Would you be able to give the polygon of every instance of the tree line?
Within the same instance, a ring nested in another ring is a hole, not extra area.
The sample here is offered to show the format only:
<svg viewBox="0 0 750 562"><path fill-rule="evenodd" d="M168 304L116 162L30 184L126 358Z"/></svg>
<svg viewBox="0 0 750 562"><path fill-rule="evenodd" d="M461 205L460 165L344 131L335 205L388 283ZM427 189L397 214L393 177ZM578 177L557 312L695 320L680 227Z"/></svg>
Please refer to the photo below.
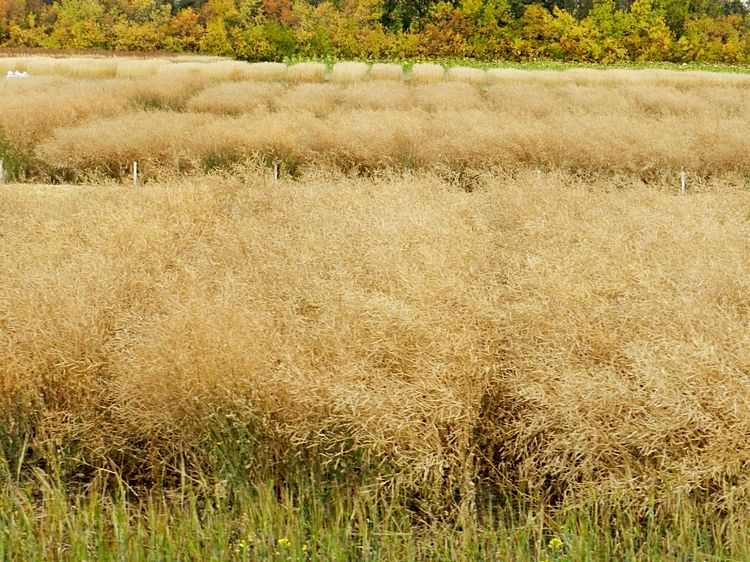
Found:
<svg viewBox="0 0 750 562"><path fill-rule="evenodd" d="M287 58L324 57L370 59L463 58L522 61L543 59L601 63L632 61L662 61L740 64L750 62L750 16L742 0L489 0L178 0L170 1L155 0L0 0L0 42L4 47L64 49L102 49L136 51L160 50L230 56L251 61L281 60Z"/></svg>

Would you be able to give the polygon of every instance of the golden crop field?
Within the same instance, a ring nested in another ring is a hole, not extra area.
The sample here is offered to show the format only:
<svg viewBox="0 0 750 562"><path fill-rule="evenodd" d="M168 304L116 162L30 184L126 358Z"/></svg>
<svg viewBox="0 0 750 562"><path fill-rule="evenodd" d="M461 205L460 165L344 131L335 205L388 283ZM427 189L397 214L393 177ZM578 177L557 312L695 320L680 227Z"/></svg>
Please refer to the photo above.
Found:
<svg viewBox="0 0 750 562"><path fill-rule="evenodd" d="M689 72L570 70L566 72L455 68L446 73L437 65L420 64L404 75L396 65L335 64L326 82L326 66L307 62L290 67L275 63L135 61L131 59L0 59L0 69L28 69L29 78L5 79L0 88L3 105L0 115L5 147L40 177L82 178L97 172L109 176L122 174L138 159L144 172L200 170L254 156L278 161L293 170L310 164L364 172L382 168L508 170L533 168L612 177L631 176L653 185L668 181L672 188L682 169L697 190L728 173L741 183L750 166L748 130L750 75Z"/></svg>
<svg viewBox="0 0 750 562"><path fill-rule="evenodd" d="M257 75L232 62L108 61L37 70L27 61L30 76L0 82L0 114L7 172L27 181L0 186L0 484L8 489L51 480L91 493L120 483L141 498L157 489L179 494L187 479L212 491L237 481L285 483L302 473L345 484L352 494L405 506L415 534L437 524L477 529L500 497L546 506L552 515L509 524L514 539L489 546L472 534L477 558L460 551L377 547L363 559L585 559L582 553L632 559L673 559L682 553L747 557L750 490L750 159L750 76L690 72L569 70L564 72L452 69L444 75L424 66L409 80L391 66L348 63L321 74L320 67L259 66ZM605 511L607 524L630 517L632 532L660 520L655 537L596 542L554 510L615 505L625 511ZM272 546L267 559L311 559L312 535L298 527L293 557L285 534L253 535ZM0 498L8 513L50 513L7 495ZM236 536L227 531L228 558L256 559ZM333 559L352 546L343 539L327 551L319 544L312 559ZM94 541L65 519L59 540ZM132 161L140 163L138 186L130 179ZM0 517L0 529L21 525L17 520ZM363 539L360 523L342 533ZM27 551L0 548L21 560ZM199 555L177 548L174 557ZM59 558L77 560L74 548ZM697 524L708 513L709 531Z"/></svg>

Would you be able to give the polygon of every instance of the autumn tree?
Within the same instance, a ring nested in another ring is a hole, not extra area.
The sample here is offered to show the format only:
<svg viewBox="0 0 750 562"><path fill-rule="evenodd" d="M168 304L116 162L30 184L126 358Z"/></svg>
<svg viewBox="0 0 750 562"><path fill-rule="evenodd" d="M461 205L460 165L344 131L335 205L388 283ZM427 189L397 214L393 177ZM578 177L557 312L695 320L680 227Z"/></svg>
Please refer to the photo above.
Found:
<svg viewBox="0 0 750 562"><path fill-rule="evenodd" d="M461 11L470 20L471 28L467 40L472 57L480 58L506 58L510 56L509 39L511 35L511 26L515 20L508 0L464 0L461 4Z"/></svg>
<svg viewBox="0 0 750 562"><path fill-rule="evenodd" d="M62 0L52 6L56 19L47 43L48 47L63 49L87 49L102 48L107 46L106 35L102 25L104 11L101 3L94 0Z"/></svg>
<svg viewBox="0 0 750 562"><path fill-rule="evenodd" d="M739 63L746 63L750 58L748 47L749 38L747 27L741 17L737 15L731 15L714 18L704 15L700 15L692 18L686 22L684 35L678 40L675 46L676 56L681 60L714 63L720 62Z"/></svg>
<svg viewBox="0 0 750 562"><path fill-rule="evenodd" d="M625 28L624 44L631 60L642 61L662 61L668 59L672 42L672 34L664 19L663 11L654 6L652 0L634 0L624 19Z"/></svg>
<svg viewBox="0 0 750 562"><path fill-rule="evenodd" d="M587 59L595 62L609 64L623 60L627 58L627 51L624 45L624 40L626 32L627 19L626 14L618 10L614 0L594 0L592 8L587 16L582 22L584 33L583 41L587 54Z"/></svg>

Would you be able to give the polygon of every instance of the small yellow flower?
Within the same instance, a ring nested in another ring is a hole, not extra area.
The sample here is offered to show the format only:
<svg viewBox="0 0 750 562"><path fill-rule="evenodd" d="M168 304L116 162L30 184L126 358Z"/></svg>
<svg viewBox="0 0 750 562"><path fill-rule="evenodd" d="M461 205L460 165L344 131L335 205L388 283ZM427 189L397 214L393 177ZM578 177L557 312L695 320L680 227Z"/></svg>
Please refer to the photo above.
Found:
<svg viewBox="0 0 750 562"><path fill-rule="evenodd" d="M307 552L309 549L309 547L307 543L306 543L302 545L302 550L303 552Z"/></svg>
<svg viewBox="0 0 750 562"><path fill-rule="evenodd" d="M558 537L556 536L549 540L549 548L555 551L563 550L562 549L564 545L564 544L562 540Z"/></svg>
<svg viewBox="0 0 750 562"><path fill-rule="evenodd" d="M277 544L281 547L288 548L292 545L290 539L286 538L281 538L277 540Z"/></svg>

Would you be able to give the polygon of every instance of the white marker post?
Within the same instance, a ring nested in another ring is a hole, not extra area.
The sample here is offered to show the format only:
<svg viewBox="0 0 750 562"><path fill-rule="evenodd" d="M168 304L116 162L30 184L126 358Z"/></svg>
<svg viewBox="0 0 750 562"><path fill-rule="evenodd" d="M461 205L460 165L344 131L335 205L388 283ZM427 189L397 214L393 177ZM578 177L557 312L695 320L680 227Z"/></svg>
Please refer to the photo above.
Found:
<svg viewBox="0 0 750 562"><path fill-rule="evenodd" d="M279 169L278 162L274 161L273 166L274 181L278 181L279 177Z"/></svg>
<svg viewBox="0 0 750 562"><path fill-rule="evenodd" d="M686 175L684 169L682 169L681 172L681 181L680 192L683 196L686 192Z"/></svg>
<svg viewBox="0 0 750 562"><path fill-rule="evenodd" d="M134 186L138 186L138 163L137 161L133 161L133 182Z"/></svg>
<svg viewBox="0 0 750 562"><path fill-rule="evenodd" d="M0 183L4 183L4 160L2 159L0 159Z"/></svg>

